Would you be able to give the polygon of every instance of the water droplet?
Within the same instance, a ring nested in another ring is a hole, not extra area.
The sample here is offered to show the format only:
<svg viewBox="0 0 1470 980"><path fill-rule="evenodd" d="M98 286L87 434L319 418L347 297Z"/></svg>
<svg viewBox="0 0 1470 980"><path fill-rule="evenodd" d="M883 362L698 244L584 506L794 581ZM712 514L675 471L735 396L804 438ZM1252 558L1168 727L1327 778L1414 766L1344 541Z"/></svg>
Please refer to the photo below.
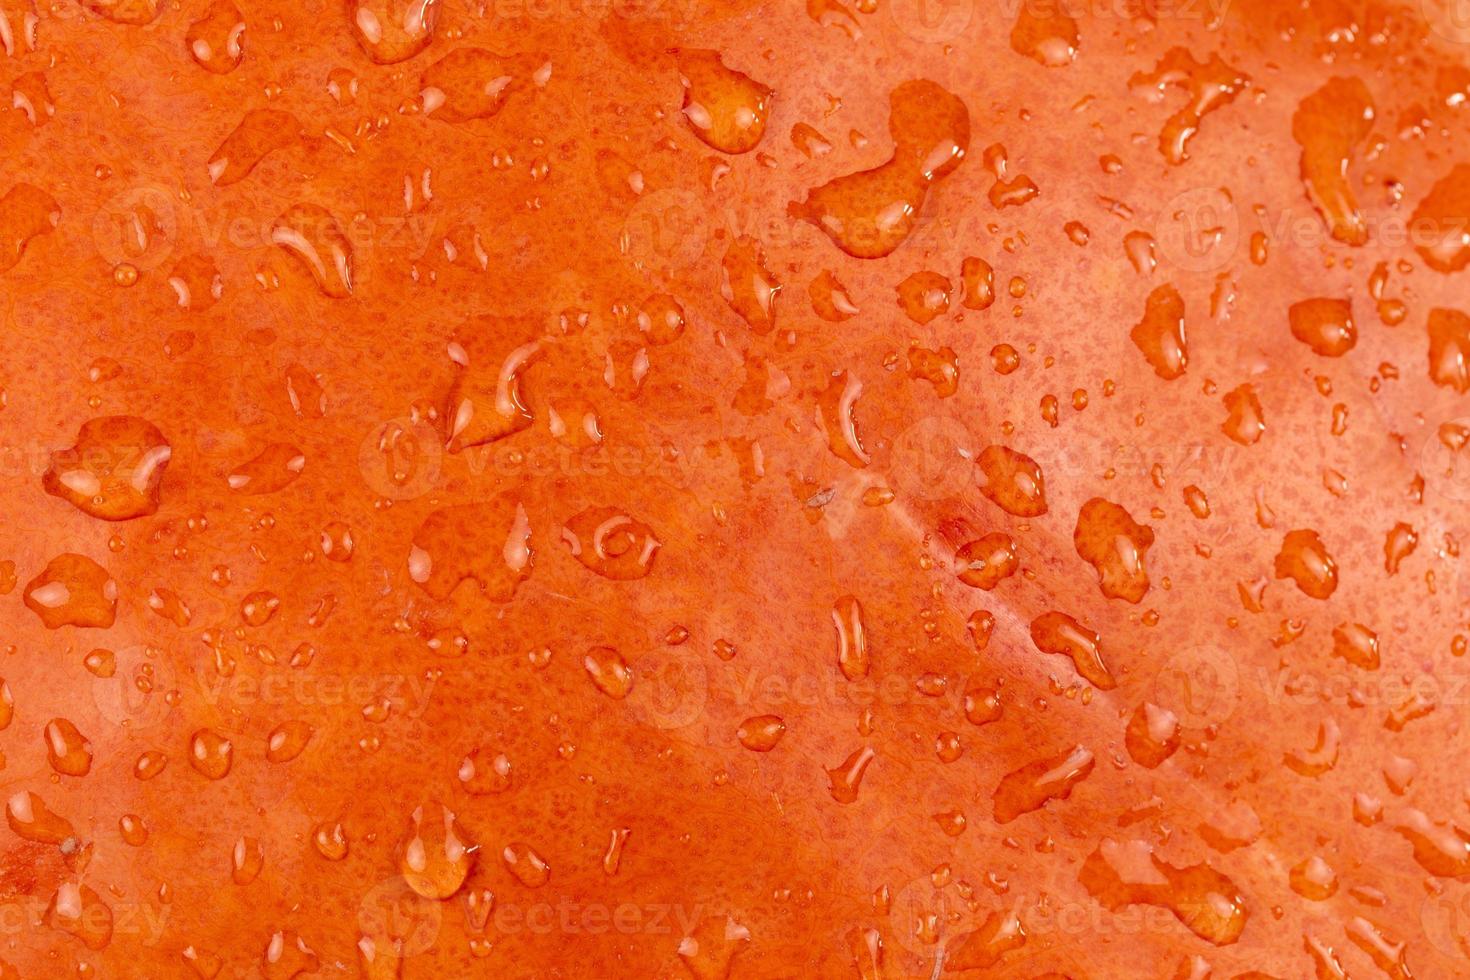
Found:
<svg viewBox="0 0 1470 980"><path fill-rule="evenodd" d="M365 54L378 64L392 64L404 61L422 52L432 42L438 14L438 0L348 0L346 7L347 20L353 35Z"/></svg>
<svg viewBox="0 0 1470 980"><path fill-rule="evenodd" d="M1075 59L1079 43L1078 24L1063 6L1033 5L1024 3L1019 5L1018 15L1010 36L1010 43L1013 50L1034 60L1044 66L1054 68L1067 66Z"/></svg>
<svg viewBox="0 0 1470 980"><path fill-rule="evenodd" d="M11 188L0 200L0 274L7 272L18 264L32 240L55 229L61 218L61 211L55 200L47 193L29 184L21 183Z"/></svg>
<svg viewBox="0 0 1470 980"><path fill-rule="evenodd" d="M993 532L965 544L955 554L955 565L960 581L969 586L991 591L1002 581L1015 573L1019 567L1018 546L1008 533L1002 532Z"/></svg>
<svg viewBox="0 0 1470 980"><path fill-rule="evenodd" d="M288 762L296 758L305 750L315 733L315 729L305 721L291 720L282 723L272 730L267 739L266 757L269 762L277 764Z"/></svg>
<svg viewBox="0 0 1470 980"><path fill-rule="evenodd" d="M1162 129L1159 141L1160 150L1170 163L1177 165L1189 160L1188 143L1199 130L1203 117L1232 102L1250 83L1250 77L1228 65L1213 51L1207 61L1198 61L1184 47L1174 47L1163 55L1152 72L1139 72L1130 79L1130 87L1147 93L1154 101L1161 101L1170 86L1186 90L1186 103L1169 118Z"/></svg>
<svg viewBox="0 0 1470 980"><path fill-rule="evenodd" d="M861 381L853 374L844 371L831 376L826 387L818 396L818 418L827 437L828 445L834 455L856 468L865 468L871 461L858 432L854 413L857 401L863 390Z"/></svg>
<svg viewBox="0 0 1470 980"><path fill-rule="evenodd" d="M757 146L764 134L773 90L743 73L727 67L716 50L680 49L675 52L684 89L683 114L693 132L712 148L731 154L746 153Z"/></svg>
<svg viewBox="0 0 1470 980"><path fill-rule="evenodd" d="M1311 530L1293 530L1286 535L1274 563L1275 578L1291 578L1303 593L1313 598L1325 600L1336 590L1338 579L1336 563L1328 553L1318 534Z"/></svg>
<svg viewBox="0 0 1470 980"><path fill-rule="evenodd" d="M306 457L299 449L288 443L280 442L269 444L254 457L233 470L227 477L227 483L230 489L239 495L258 495L278 492L296 481L306 466Z"/></svg>
<svg viewBox="0 0 1470 980"><path fill-rule="evenodd" d="M472 795L485 795L505 792L512 785L512 767L509 758L503 754L491 755L489 750L477 748L465 756L456 771L456 775L463 789Z"/></svg>
<svg viewBox="0 0 1470 980"><path fill-rule="evenodd" d="M243 58L246 27L243 16L232 0L214 0L200 18L191 23L185 37L185 42L194 60L202 67L215 74L227 74L239 65Z"/></svg>
<svg viewBox="0 0 1470 980"><path fill-rule="evenodd" d="M876 756L875 750L866 746L854 752L835 768L827 770L830 783L830 793L835 801L842 804L850 804L856 801L863 778L869 766Z"/></svg>
<svg viewBox="0 0 1470 980"><path fill-rule="evenodd" d="M1177 715L1167 709L1145 701L1134 712L1127 727L1125 740L1127 751L1133 760L1146 768L1155 769L1175 753L1181 744L1181 728Z"/></svg>
<svg viewBox="0 0 1470 980"><path fill-rule="evenodd" d="M73 723L63 718L54 718L44 727L43 734L51 767L60 774L79 777L87 775L92 766L93 756L91 743L81 734Z"/></svg>
<svg viewBox="0 0 1470 980"><path fill-rule="evenodd" d="M1289 310L1290 329L1294 337L1311 348L1316 354L1326 357L1341 357L1356 346L1357 332L1353 319L1350 301L1343 299L1313 298L1292 304Z"/></svg>
<svg viewBox="0 0 1470 980"><path fill-rule="evenodd" d="M191 766L202 775L212 780L223 779L230 772L233 762L233 744L230 739L211 729L199 729L191 736L189 757Z"/></svg>
<svg viewBox="0 0 1470 980"><path fill-rule="evenodd" d="M1311 901L1322 902L1333 896L1338 891L1338 883L1336 875L1332 868L1319 857L1315 855L1305 859L1292 867L1289 873L1289 883L1294 892Z"/></svg>
<svg viewBox="0 0 1470 980"><path fill-rule="evenodd" d="M810 191L803 202L791 202L789 215L816 225L845 253L860 258L878 258L889 254L907 239L916 225L931 183L953 172L969 149L970 125L968 109L959 98L931 81L920 80L901 83L890 95L889 129L895 144L894 156L881 167L840 177Z"/></svg>
<svg viewBox="0 0 1470 980"><path fill-rule="evenodd" d="M948 279L938 273L926 270L913 273L902 281L897 288L899 306L913 322L923 325L948 311L952 286Z"/></svg>
<svg viewBox="0 0 1470 980"><path fill-rule="evenodd" d="M1347 176L1348 169L1357 149L1370 134L1375 120L1375 111L1370 93L1362 81L1356 78L1334 77L1301 102L1292 119L1293 136L1302 149L1299 169L1309 198L1322 217L1334 240L1361 247L1368 241L1368 230Z"/></svg>
<svg viewBox="0 0 1470 980"><path fill-rule="evenodd" d="M6 809L7 824L16 835L24 840L37 843L59 845L75 838L75 831L70 821L52 811L36 793L21 790L8 799Z"/></svg>
<svg viewBox="0 0 1470 980"><path fill-rule="evenodd" d="M310 275L323 295L338 299L349 297L354 290L354 254L352 244L333 215L323 207L313 204L296 204L285 211L271 226L270 240L293 256Z"/></svg>
<svg viewBox="0 0 1470 980"><path fill-rule="evenodd" d="M1470 317L1457 310L1438 308L1430 310L1427 323L1429 338L1429 376L1438 385L1452 389L1461 394L1470 393Z"/></svg>
<svg viewBox="0 0 1470 980"><path fill-rule="evenodd" d="M1470 227L1463 216L1470 214L1470 165L1460 163L1434 185L1415 210L1408 226L1413 229L1416 249L1430 267L1442 273L1458 272L1470 264ZM0 200L0 214L5 203ZM0 272L4 261L0 260Z"/></svg>
<svg viewBox="0 0 1470 980"><path fill-rule="evenodd" d="M241 837L232 848L232 879L236 884L243 885L253 882L263 869L265 858L263 847L257 839L250 837Z"/></svg>
<svg viewBox="0 0 1470 980"><path fill-rule="evenodd" d="M583 666L595 686L604 694L617 700L621 700L627 697L633 686L633 675L626 661L614 647L592 647L583 658Z"/></svg>
<svg viewBox="0 0 1470 980"><path fill-rule="evenodd" d="M752 751L765 753L774 749L786 731L786 726L782 718L776 715L762 715L745 719L737 729L737 737L742 746Z"/></svg>
<svg viewBox="0 0 1470 980"><path fill-rule="evenodd" d="M450 898L459 891L468 876L473 863L476 846L466 842L452 812L437 804L417 807L411 814L409 831L399 845L399 868L410 888L420 896L433 900Z"/></svg>
<svg viewBox="0 0 1470 980"><path fill-rule="evenodd" d="M1149 526L1138 524L1123 507L1096 496L1084 503L1079 513L1073 539L1078 554L1096 569L1101 590L1108 598L1120 598L1136 604L1147 594L1150 584L1145 564L1148 551L1154 542L1154 532Z"/></svg>
<svg viewBox="0 0 1470 980"><path fill-rule="evenodd" d="M562 539L576 559L588 569L606 578L617 580L633 580L648 576L660 545L651 528L613 507L590 507L567 520L562 531Z"/></svg>
<svg viewBox="0 0 1470 980"><path fill-rule="evenodd" d="M987 498L1007 512L1018 517L1038 517L1047 513L1045 483L1041 469L1031 457L1001 445L989 445L981 452L977 461L981 472L979 488Z"/></svg>
<svg viewBox="0 0 1470 980"><path fill-rule="evenodd" d="M42 483L47 493L65 500L89 515L103 520L122 521L152 514L158 509L161 482L171 456L171 447L156 427L143 419L130 416L112 416L90 420L82 425L74 447L52 453Z"/></svg>
<svg viewBox="0 0 1470 980"><path fill-rule="evenodd" d="M861 603L855 596L848 595L838 599L833 607L832 618L837 634L837 661L842 674L851 682L868 676L870 664Z"/></svg>
<svg viewBox="0 0 1470 980"><path fill-rule="evenodd" d="M218 186L225 187L235 184L249 175L266 156L300 142L303 129L299 121L290 113L273 109L259 108L247 111L239 123L208 159L208 171L211 181ZM335 225L327 211L313 205L299 205L282 216L288 227L296 226L296 234L321 233L314 227L324 220ZM282 245L285 241L276 239L273 231L273 240Z"/></svg>
<svg viewBox="0 0 1470 980"><path fill-rule="evenodd" d="M531 574L532 560L529 519L516 497L504 493L484 503L460 505L431 512L414 535L408 561L409 576L436 600L445 601L463 581L473 581L487 598L498 603L509 601L519 583Z"/></svg>
<svg viewBox="0 0 1470 980"><path fill-rule="evenodd" d="M769 334L775 326L776 313L775 304L782 286L766 267L764 253L758 241L749 237L740 237L732 242L727 249L721 264L721 296L757 335Z"/></svg>
<svg viewBox="0 0 1470 980"><path fill-rule="evenodd" d="M1010 772L1001 780L994 794L994 814L997 824L1009 823L1021 815L1038 810L1054 799L1067 799L1076 785L1090 775L1095 765L1095 757L1091 751L1079 744L1058 753L1036 760Z"/></svg>
<svg viewBox="0 0 1470 980"><path fill-rule="evenodd" d="M480 48L459 48L427 68L422 72L420 97L425 113L438 120L449 123L461 123L492 118L499 113L510 97L534 82L535 73L546 59L533 56L508 58Z"/></svg>
<svg viewBox="0 0 1470 980"><path fill-rule="evenodd" d="M47 629L58 629L65 625L109 629L115 621L118 592L117 584L106 570L85 555L61 554L50 561L44 571L26 585L24 592L24 604L38 615Z"/></svg>
<svg viewBox="0 0 1470 980"><path fill-rule="evenodd" d="M1065 656L1071 659L1078 674L1099 689L1110 690L1117 685L1103 658L1100 638L1098 634L1065 613L1052 611L1044 613L1032 621L1030 628L1031 638L1038 649L1045 653Z"/></svg>
<svg viewBox="0 0 1470 980"><path fill-rule="evenodd" d="M1242 445L1252 445L1259 441L1266 428L1262 406L1253 386L1247 383L1241 385L1225 394L1223 398L1228 417L1222 425L1222 430L1229 438Z"/></svg>
<svg viewBox="0 0 1470 980"><path fill-rule="evenodd" d="M1185 306L1182 298L1173 284L1165 284L1152 291L1147 299L1143 318L1131 330L1130 337L1158 376L1166 380L1173 380L1183 375L1188 361L1188 350L1185 331Z"/></svg>
<svg viewBox="0 0 1470 980"><path fill-rule="evenodd" d="M60 884L45 913L45 921L48 926L71 934L92 950L100 950L109 945L113 934L114 920L112 910L91 887L75 882L66 881Z"/></svg>
<svg viewBox="0 0 1470 980"><path fill-rule="evenodd" d="M1166 908L1195 935L1218 946L1233 944L1239 939L1249 917L1244 898L1230 879L1204 863L1181 868L1168 864L1155 855L1150 845L1143 841L1118 842L1105 838L1084 862L1078 878L1086 890L1106 908L1115 912L1128 905L1145 904Z"/></svg>
<svg viewBox="0 0 1470 980"><path fill-rule="evenodd" d="M502 861L508 871L523 885L529 888L540 888L549 881L551 870L549 865L530 845L520 842L515 842L506 846L502 852Z"/></svg>

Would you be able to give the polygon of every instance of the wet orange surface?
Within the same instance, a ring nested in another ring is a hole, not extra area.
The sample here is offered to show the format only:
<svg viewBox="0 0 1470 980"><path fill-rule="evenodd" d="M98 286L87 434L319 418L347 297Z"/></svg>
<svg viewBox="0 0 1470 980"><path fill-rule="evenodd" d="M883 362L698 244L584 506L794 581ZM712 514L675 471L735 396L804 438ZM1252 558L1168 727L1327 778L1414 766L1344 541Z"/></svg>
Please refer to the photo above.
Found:
<svg viewBox="0 0 1470 980"><path fill-rule="evenodd" d="M1449 978L1470 975L1470 572L1461 553L1470 489L1470 24L1461 3L1364 0L613 2L0 0L0 421L0 801L0 978L932 978Z"/></svg>

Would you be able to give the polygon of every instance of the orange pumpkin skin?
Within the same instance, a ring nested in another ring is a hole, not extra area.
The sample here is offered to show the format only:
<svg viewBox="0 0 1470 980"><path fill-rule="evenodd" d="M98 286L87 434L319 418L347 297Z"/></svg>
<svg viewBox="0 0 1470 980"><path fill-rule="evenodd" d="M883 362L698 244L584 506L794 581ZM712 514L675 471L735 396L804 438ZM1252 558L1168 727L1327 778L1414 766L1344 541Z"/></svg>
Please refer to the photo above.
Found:
<svg viewBox="0 0 1470 980"><path fill-rule="evenodd" d="M572 4L88 2L69 16L0 0L11 106L0 119L5 522L0 527L0 727L7 828L0 831L1 977L788 977L1455 976L1466 971L1470 822L1456 752L1469 594L1461 553L1470 447L1464 168L1470 165L1463 41L1448 4L1097 4Z"/></svg>

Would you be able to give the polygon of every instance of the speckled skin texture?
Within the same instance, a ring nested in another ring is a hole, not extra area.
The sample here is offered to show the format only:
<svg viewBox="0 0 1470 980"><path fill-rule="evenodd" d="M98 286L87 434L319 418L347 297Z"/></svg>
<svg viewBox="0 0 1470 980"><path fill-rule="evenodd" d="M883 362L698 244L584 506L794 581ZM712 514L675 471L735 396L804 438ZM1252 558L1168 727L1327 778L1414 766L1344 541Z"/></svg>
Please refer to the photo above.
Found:
<svg viewBox="0 0 1470 980"><path fill-rule="evenodd" d="M0 125L0 500L0 673L13 706L0 733L8 827L0 835L0 978L841 977L1456 977L1470 970L1465 735L1467 612L1465 338L1450 317L1432 370L1430 311L1470 308L1451 235L1470 209L1452 168L1470 161L1466 32L1439 3L998 4L528 3L87 3L0 2L0 82L16 94ZM824 183L892 163L835 217L920 202L886 255L848 255L800 203ZM1165 379L1131 336L1163 284L1183 298L1187 364ZM1045 513L1003 508L974 463L990 445L1026 454L1044 478ZM1350 300L1356 343L1333 358L1293 336L1287 310L1316 298ZM1032 642L1032 622L1056 611L1096 633L1111 687ZM1361 141L1347 121L1292 118L1332 78L1360 80L1374 109ZM89 625L47 624L60 592L31 584L60 555L85 555L110 577L71 582ZM137 473L155 438L140 424L82 427L116 415L145 420L168 443L163 469L90 506L86 473ZM1016 566L965 584L954 555L986 534L1009 535ZM1248 384L1260 404L1259 439L1232 439L1226 395ZM1359 623L1378 637L1376 670L1334 654L1334 630ZM994 303L964 303L961 267L975 257L994 267ZM950 294L913 297L898 286L920 271L948 280ZM838 655L854 638L850 596L859 607L866 673ZM70 825L57 839L38 824L29 794ZM823 272L842 285L851 313L832 314ZM444 808L465 850L445 858ZM1229 98L1188 82L1233 80ZM374 47L358 6L386 32Z"/></svg>

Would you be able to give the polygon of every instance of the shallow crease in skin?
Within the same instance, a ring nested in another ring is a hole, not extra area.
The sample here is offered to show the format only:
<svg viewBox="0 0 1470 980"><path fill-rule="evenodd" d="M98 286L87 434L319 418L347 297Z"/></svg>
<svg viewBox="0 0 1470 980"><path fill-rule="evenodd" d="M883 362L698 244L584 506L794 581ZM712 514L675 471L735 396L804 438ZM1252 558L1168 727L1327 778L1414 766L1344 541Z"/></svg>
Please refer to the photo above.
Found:
<svg viewBox="0 0 1470 980"><path fill-rule="evenodd" d="M841 977L1455 977L1470 971L1470 809L1462 765L1470 586L1463 564L1470 439L1464 172L1470 167L1470 37L1440 1L1015 6L873 2L488 6L438 0L301 4L91 0L71 10L0 0L0 149L0 623L0 911L0 978Z"/></svg>

